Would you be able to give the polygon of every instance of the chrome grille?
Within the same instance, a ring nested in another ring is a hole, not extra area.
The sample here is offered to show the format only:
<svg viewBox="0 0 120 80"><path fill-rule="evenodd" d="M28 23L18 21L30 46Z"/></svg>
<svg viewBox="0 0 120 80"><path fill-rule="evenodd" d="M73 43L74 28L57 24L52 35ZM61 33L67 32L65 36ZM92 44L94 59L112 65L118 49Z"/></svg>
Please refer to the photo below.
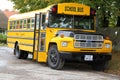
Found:
<svg viewBox="0 0 120 80"><path fill-rule="evenodd" d="M101 35L92 35L80 34L75 34L74 38L76 39L74 40L83 40L96 41L103 41L103 36Z"/></svg>
<svg viewBox="0 0 120 80"><path fill-rule="evenodd" d="M102 48L102 43L98 42L100 43L96 42L92 42L94 43L90 42L92 43L88 42L75 42L74 45L76 48Z"/></svg>
<svg viewBox="0 0 120 80"><path fill-rule="evenodd" d="M75 34L74 39L77 41L75 42L74 43L74 47L79 48L102 48L103 40L103 36L101 35L93 35L79 34Z"/></svg>

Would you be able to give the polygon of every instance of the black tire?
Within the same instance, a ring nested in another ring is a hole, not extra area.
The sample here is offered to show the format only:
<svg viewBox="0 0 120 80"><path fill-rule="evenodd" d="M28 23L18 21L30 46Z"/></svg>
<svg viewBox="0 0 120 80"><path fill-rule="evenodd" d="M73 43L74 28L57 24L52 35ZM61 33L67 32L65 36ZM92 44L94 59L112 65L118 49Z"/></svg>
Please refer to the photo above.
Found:
<svg viewBox="0 0 120 80"><path fill-rule="evenodd" d="M22 51L20 51L22 56L21 59L27 59L28 55L28 52L26 51L20 50Z"/></svg>
<svg viewBox="0 0 120 80"><path fill-rule="evenodd" d="M95 70L99 71L103 71L108 68L108 61L100 61L102 62L98 61L100 62L95 62L92 64L92 68Z"/></svg>
<svg viewBox="0 0 120 80"><path fill-rule="evenodd" d="M14 53L16 57L16 58L21 59L27 59L28 55L28 52L21 50L19 48L18 44L16 44L14 49Z"/></svg>
<svg viewBox="0 0 120 80"><path fill-rule="evenodd" d="M16 58L21 59L22 57L21 50L19 49L19 45L17 43L15 46L14 53L16 57Z"/></svg>
<svg viewBox="0 0 120 80"><path fill-rule="evenodd" d="M61 58L56 45L54 45L50 47L48 53L48 60L47 58L48 66L51 67L53 69L59 70L63 68L64 64L64 62L65 62L63 58Z"/></svg>

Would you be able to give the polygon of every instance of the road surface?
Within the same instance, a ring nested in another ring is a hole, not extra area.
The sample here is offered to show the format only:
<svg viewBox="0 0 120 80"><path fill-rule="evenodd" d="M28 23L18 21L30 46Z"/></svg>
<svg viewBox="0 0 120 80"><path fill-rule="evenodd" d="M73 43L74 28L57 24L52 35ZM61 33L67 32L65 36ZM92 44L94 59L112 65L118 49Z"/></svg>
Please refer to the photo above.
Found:
<svg viewBox="0 0 120 80"><path fill-rule="evenodd" d="M6 47L0 47L0 80L120 80L120 76L111 74L109 74L102 72L95 71L93 70L88 66L85 67L85 66L78 64L66 64L63 69L64 70L54 70L50 68L45 64L38 63L35 61L31 60L31 55L29 55L29 58L27 60L17 59L16 58L13 54L13 49Z"/></svg>

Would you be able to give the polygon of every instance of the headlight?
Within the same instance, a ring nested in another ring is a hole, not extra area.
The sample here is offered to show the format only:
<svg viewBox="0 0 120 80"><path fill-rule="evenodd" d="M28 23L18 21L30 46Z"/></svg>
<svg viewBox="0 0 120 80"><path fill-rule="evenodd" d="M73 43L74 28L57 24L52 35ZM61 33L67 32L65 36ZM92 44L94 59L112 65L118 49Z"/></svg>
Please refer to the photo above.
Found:
<svg viewBox="0 0 120 80"><path fill-rule="evenodd" d="M105 44L106 49L107 48L110 48L110 44Z"/></svg>
<svg viewBox="0 0 120 80"><path fill-rule="evenodd" d="M66 47L68 43L66 42L62 42L61 46L62 44L62 47Z"/></svg>

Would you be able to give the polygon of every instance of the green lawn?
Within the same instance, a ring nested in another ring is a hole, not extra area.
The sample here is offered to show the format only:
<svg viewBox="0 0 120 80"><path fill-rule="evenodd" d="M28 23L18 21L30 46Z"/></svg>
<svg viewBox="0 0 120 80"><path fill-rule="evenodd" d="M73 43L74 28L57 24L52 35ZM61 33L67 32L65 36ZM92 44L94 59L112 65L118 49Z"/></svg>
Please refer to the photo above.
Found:
<svg viewBox="0 0 120 80"><path fill-rule="evenodd" d="M0 43L0 46L6 46L6 44L2 43Z"/></svg>

